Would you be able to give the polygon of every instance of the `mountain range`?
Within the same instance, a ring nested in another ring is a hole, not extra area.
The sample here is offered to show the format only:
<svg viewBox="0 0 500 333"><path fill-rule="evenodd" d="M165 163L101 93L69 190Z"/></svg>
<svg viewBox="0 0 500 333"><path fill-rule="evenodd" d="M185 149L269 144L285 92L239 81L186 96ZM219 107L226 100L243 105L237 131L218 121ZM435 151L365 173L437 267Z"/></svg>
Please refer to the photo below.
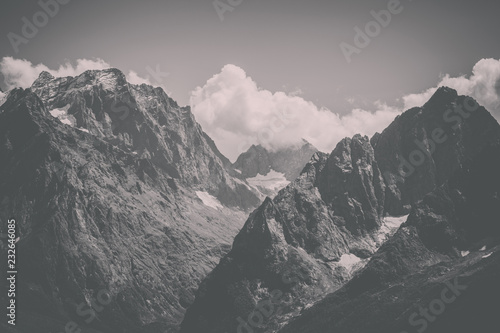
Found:
<svg viewBox="0 0 500 333"><path fill-rule="evenodd" d="M181 107L160 88L130 84L120 70L92 70L75 77L56 78L44 71L29 89L17 88L5 93L0 102L0 220L17 219L18 251L18 325L14 328L1 324L6 332L131 332L157 333L174 332L403 332L465 332L494 324L496 308L489 303L499 299L500 230L500 125L483 106L447 87L439 88L426 104L403 112L385 130L370 137L358 135L341 140L330 153L320 152L305 140L296 146L273 150L255 144L231 163L198 124L189 107ZM6 240L0 239L0 248L6 250Z"/></svg>
<svg viewBox="0 0 500 333"><path fill-rule="evenodd" d="M499 235L499 196L498 168L500 137L500 127L490 113L470 98L457 95L456 91L444 87L439 89L423 107L410 109L398 117L381 133L369 138L358 135L342 140L330 154L317 153L297 179L285 188L273 199L267 199L249 218L235 239L231 250L201 284L194 303L188 310L180 332L254 332L277 331L288 323L283 332L325 332L337 327L337 332L384 332L400 321L405 324L402 314L413 306L412 300L423 302L418 295L438 283L434 271L441 271L441 280L452 279L468 268L464 263L495 273L496 259L482 262L480 253L469 261L460 255ZM415 274L423 274L421 278L411 282L407 291L404 287L408 278ZM389 226L398 226L402 223L395 233ZM397 308L399 298L405 307ZM477 277L476 283L481 287L481 278ZM494 242L488 248L497 248Z"/></svg>

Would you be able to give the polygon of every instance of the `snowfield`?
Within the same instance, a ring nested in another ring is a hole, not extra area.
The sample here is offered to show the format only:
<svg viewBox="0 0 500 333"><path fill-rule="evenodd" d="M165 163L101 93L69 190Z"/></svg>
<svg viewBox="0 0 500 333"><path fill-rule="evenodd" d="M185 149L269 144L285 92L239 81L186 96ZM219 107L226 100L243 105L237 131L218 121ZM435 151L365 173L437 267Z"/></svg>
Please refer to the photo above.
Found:
<svg viewBox="0 0 500 333"><path fill-rule="evenodd" d="M50 111L49 111L52 116L58 119L64 124L74 127L76 126L76 118L73 116L68 114L67 112L70 108L70 104L69 104L64 107L60 109L54 109Z"/></svg>
<svg viewBox="0 0 500 333"><path fill-rule="evenodd" d="M350 254L344 254L342 255L338 264L342 266L346 269L348 273L351 273L356 270L363 267L368 261L368 259L362 259L353 254L348 253Z"/></svg>
<svg viewBox="0 0 500 333"><path fill-rule="evenodd" d="M276 192L285 187L290 183L285 177L284 173L280 173L275 171L271 169L271 171L267 175L263 175L259 174L255 177L246 179L248 183L252 186L256 187L260 187Z"/></svg>
<svg viewBox="0 0 500 333"><path fill-rule="evenodd" d="M381 243L385 242L388 238L392 237L394 234L398 229L407 219L409 215L405 215L405 216L396 217L388 216L385 217L381 226L377 233L376 238L377 242Z"/></svg>
<svg viewBox="0 0 500 333"><path fill-rule="evenodd" d="M223 206L219 201L218 199L206 192L202 191L197 191L195 192L198 197L203 203L205 205L214 209L218 210L223 208Z"/></svg>

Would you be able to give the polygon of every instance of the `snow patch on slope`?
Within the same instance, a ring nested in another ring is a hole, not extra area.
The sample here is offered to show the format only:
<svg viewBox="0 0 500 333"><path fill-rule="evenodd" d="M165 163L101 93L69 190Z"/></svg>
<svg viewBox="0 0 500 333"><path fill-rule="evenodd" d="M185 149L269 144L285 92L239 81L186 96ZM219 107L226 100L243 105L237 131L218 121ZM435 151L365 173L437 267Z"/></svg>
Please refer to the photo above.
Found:
<svg viewBox="0 0 500 333"><path fill-rule="evenodd" d="M381 226L376 235L376 240L380 245L388 239L393 236L398 229L407 219L409 215L396 217L390 216L384 218Z"/></svg>
<svg viewBox="0 0 500 333"><path fill-rule="evenodd" d="M8 92L6 93L0 91L0 106L3 105L3 104L6 100L8 96Z"/></svg>
<svg viewBox="0 0 500 333"><path fill-rule="evenodd" d="M68 114L68 111L70 107L70 103L64 107L60 109L54 109L50 111L49 111L52 116L58 119L64 124L74 127L76 126L76 118L73 116Z"/></svg>
<svg viewBox="0 0 500 333"><path fill-rule="evenodd" d="M218 201L218 199L206 192L202 191L197 191L195 192L198 197L203 203L205 205L214 209L221 209L223 208L222 204Z"/></svg>
<svg viewBox="0 0 500 333"><path fill-rule="evenodd" d="M381 227L376 231L372 235L372 239L368 241L368 244L373 247L373 250L376 251L386 241L396 233L399 228L407 219L408 215L396 217L388 216L384 218ZM367 264L370 259L369 258L363 259L351 253L347 253L342 255L340 259L336 264L339 266L344 267L348 274L351 275L362 268Z"/></svg>
<svg viewBox="0 0 500 333"><path fill-rule="evenodd" d="M350 254L343 254L340 259L338 263L338 264L342 266L346 269L348 273L351 273L356 270L363 267L369 259L362 259L353 254L348 253Z"/></svg>
<svg viewBox="0 0 500 333"><path fill-rule="evenodd" d="M286 178L284 173L280 173L275 171L271 169L271 171L267 175L263 175L259 174L255 177L246 179L249 184L255 187L261 187L273 191L278 191L283 188L287 186L290 182Z"/></svg>

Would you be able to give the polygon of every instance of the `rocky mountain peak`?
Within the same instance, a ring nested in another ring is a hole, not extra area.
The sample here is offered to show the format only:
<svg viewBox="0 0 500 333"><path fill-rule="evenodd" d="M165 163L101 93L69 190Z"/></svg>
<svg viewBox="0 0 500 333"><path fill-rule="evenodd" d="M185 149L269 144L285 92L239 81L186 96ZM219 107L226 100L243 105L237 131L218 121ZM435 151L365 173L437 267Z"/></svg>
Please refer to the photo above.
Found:
<svg viewBox="0 0 500 333"><path fill-rule="evenodd" d="M244 185L234 180L228 172L227 161L197 123L189 107L182 108L161 89L146 85L133 85L128 83L124 74L118 69L111 68L103 70L89 70L76 77L55 78L44 73L31 88L40 98L51 114L65 124L102 139L142 158L168 173L170 177L187 185L207 192L216 197L222 202L231 206L239 206L246 209L255 205L259 202L258 196Z"/></svg>
<svg viewBox="0 0 500 333"><path fill-rule="evenodd" d="M375 157L382 171L387 188L386 195L386 211L394 215L409 213L410 204L419 200L426 194L447 181L455 171L461 169L466 161L470 159L487 145L498 140L499 136L497 122L489 112L472 98L465 96L459 96L455 90L445 87L441 87L422 108L412 108L396 118L377 138L375 149Z"/></svg>
<svg viewBox="0 0 500 333"><path fill-rule="evenodd" d="M452 88L445 86L440 86L432 96L427 103L429 103L429 105L433 105L446 104L454 100L458 97L458 94L456 90Z"/></svg>
<svg viewBox="0 0 500 333"><path fill-rule="evenodd" d="M54 80L55 78L53 75L46 71L42 71L32 85L32 86L36 87L40 87L45 85L50 81Z"/></svg>

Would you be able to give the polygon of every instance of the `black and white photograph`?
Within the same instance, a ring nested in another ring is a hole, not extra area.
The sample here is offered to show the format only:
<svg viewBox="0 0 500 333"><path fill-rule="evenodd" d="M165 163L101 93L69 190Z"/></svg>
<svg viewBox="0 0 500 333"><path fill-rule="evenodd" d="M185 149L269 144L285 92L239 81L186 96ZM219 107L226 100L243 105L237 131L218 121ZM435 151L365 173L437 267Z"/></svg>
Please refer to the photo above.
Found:
<svg viewBox="0 0 500 333"><path fill-rule="evenodd" d="M0 333L500 333L500 2L490 0L34 0L0 0L0 273Z"/></svg>

